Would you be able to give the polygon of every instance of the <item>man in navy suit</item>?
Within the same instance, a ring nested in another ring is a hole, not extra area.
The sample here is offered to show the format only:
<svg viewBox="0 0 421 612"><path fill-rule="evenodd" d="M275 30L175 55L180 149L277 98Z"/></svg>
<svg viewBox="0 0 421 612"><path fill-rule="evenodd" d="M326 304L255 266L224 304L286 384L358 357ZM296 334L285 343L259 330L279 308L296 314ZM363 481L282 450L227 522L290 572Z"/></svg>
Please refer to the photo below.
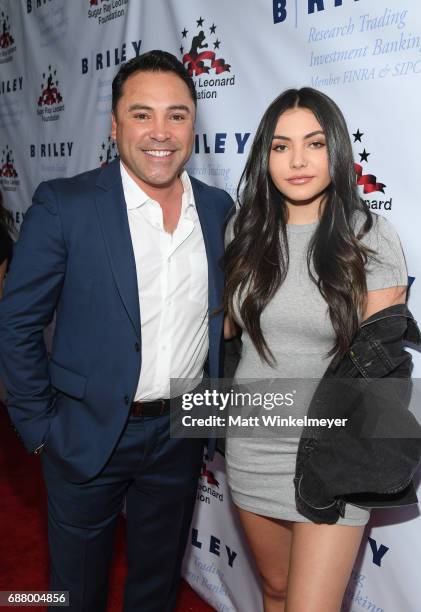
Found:
<svg viewBox="0 0 421 612"><path fill-rule="evenodd" d="M202 378L205 367L210 378L220 376L222 313L211 315L222 304L223 272L219 262L223 254L223 229L233 202L228 194L189 177L183 169L193 147L196 100L195 86L181 63L172 54L152 50L124 64L113 81L112 133L118 144L120 158L106 166L68 179L55 180L40 184L24 221L0 310L0 344L2 371L8 391L8 411L28 451L41 455L48 494L48 515L52 590L70 590L71 610L97 612L105 610L114 526L126 498L128 546L128 570L124 608L126 612L166 612L174 609L182 557L186 543L203 452L203 440L169 438L170 378ZM48 359L42 333L56 312L56 323L51 359Z"/></svg>

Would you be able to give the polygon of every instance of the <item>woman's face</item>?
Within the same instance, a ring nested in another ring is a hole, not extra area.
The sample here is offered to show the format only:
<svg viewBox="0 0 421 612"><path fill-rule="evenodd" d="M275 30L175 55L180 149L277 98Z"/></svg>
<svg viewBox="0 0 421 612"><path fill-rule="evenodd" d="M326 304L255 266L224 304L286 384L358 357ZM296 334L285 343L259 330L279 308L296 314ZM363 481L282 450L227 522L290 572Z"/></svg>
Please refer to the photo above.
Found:
<svg viewBox="0 0 421 612"><path fill-rule="evenodd" d="M305 108L295 108L285 111L278 119L273 138L269 161L269 173L276 187L283 195L287 205L320 204L324 193L331 182L329 171L328 155L325 135L318 121L312 112Z"/></svg>

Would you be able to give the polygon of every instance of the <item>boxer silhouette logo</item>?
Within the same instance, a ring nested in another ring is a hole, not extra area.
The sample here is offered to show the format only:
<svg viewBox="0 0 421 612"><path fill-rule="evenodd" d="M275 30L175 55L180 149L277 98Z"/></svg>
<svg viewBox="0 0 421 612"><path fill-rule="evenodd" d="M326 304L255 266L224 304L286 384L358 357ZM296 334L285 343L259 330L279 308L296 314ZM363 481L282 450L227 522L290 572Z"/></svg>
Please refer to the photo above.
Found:
<svg viewBox="0 0 421 612"><path fill-rule="evenodd" d="M59 119L61 113L65 108L62 95L60 89L57 71L52 65L49 65L47 71L42 74L41 94L39 96L37 100L37 114L41 117L43 121L54 121Z"/></svg>
<svg viewBox="0 0 421 612"><path fill-rule="evenodd" d="M0 14L0 64L8 62L12 60L13 54L16 50L15 40L12 34L11 29L10 20L8 15L2 7Z"/></svg>
<svg viewBox="0 0 421 612"><path fill-rule="evenodd" d="M184 28L181 33L181 40L180 53L181 59L190 76L194 77L199 101L203 99L216 98L220 89L235 85L235 76L231 72L231 65L224 57L220 56L221 36L217 25L212 21L200 17L196 21L196 26L191 29Z"/></svg>

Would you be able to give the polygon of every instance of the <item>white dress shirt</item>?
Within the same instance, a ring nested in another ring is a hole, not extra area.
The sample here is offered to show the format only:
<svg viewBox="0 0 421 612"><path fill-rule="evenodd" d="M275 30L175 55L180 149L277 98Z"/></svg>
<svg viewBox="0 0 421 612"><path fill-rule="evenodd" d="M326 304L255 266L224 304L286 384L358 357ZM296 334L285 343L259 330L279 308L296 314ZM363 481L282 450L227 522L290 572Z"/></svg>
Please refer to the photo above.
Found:
<svg viewBox="0 0 421 612"><path fill-rule="evenodd" d="M180 177L184 188L180 218L175 231L171 234L165 231L161 206L140 188L120 163L123 187L136 266L140 308L142 347L142 363L139 381L134 401L148 401L170 397L170 378L202 378L204 364L208 351L208 273L206 252L189 176L185 170Z"/></svg>

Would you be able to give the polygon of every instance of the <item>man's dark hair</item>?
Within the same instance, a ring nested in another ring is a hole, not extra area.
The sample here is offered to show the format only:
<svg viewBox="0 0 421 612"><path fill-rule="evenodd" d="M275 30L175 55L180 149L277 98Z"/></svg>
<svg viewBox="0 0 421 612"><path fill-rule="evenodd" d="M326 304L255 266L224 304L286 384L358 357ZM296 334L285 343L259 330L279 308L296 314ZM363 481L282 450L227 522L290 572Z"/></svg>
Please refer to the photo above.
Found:
<svg viewBox="0 0 421 612"><path fill-rule="evenodd" d="M136 57L123 64L114 78L112 84L112 110L115 115L118 101L123 96L123 86L128 77L137 72L171 72L181 78L187 86L190 92L193 102L197 107L197 94L193 80L184 66L173 54L162 50L152 50Z"/></svg>

